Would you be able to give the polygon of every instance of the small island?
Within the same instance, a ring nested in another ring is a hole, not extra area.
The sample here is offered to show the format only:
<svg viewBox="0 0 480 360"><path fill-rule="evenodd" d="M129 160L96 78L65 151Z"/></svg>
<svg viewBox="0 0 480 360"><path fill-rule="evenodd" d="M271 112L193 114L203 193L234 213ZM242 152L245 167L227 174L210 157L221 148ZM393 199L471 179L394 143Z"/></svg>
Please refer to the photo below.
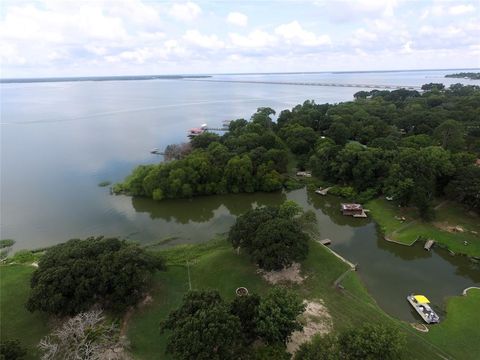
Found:
<svg viewBox="0 0 480 360"><path fill-rule="evenodd" d="M480 80L480 72L462 72L458 73L450 74L445 75L445 78L460 78L474 80Z"/></svg>

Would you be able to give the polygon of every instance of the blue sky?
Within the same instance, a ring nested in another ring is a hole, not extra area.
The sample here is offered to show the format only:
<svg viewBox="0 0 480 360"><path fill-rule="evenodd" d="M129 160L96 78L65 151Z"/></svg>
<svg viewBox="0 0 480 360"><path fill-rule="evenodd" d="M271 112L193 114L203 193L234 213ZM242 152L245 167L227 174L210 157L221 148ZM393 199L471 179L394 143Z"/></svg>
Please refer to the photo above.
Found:
<svg viewBox="0 0 480 360"><path fill-rule="evenodd" d="M75 1L65 0L14 1L2 0L0 16L0 56L2 77L28 77L199 73L378 70L432 68L480 68L480 1L349 0L283 1L258 0L230 1L79 0Z"/></svg>

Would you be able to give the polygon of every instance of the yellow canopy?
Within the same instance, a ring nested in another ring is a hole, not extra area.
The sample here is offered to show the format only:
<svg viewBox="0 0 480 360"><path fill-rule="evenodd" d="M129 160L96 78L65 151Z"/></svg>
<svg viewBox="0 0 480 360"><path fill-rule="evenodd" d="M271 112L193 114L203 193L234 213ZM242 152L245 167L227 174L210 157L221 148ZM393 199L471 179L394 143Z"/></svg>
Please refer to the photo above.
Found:
<svg viewBox="0 0 480 360"><path fill-rule="evenodd" d="M425 304L430 302L425 296L421 295L415 295L414 297L417 302L421 304Z"/></svg>

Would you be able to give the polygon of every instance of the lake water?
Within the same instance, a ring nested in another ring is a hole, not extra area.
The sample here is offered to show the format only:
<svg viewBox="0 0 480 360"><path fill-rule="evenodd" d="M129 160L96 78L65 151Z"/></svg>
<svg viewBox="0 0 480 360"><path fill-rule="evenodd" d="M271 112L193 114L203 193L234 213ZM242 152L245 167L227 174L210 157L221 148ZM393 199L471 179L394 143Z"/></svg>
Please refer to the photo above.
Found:
<svg viewBox="0 0 480 360"><path fill-rule="evenodd" d="M96 235L119 236L145 243L175 236L170 244L206 241L216 234L226 232L236 216L257 204L278 204L288 197L316 211L322 236L334 240L333 249L360 266L359 274L379 304L392 314L407 319L412 317L405 301L405 294L414 291L426 292L437 304L442 304L445 296L458 294L465 287L480 283L480 273L466 259L435 251L428 253L416 247L408 248L384 242L380 237L373 222L340 217L335 199L313 197L304 190L281 194L258 194L217 196L185 200L154 202L150 200L110 195L109 190L98 186L101 181L121 181L136 165L157 162L162 159L149 153L152 148L163 148L168 144L186 141L186 130L204 123L214 126L221 124L222 120L250 117L257 107L270 106L278 112L311 98L318 103L349 101L360 88L303 86L174 80L153 80L149 81L122 81L1 84L1 238L16 239L15 249L44 247L72 239ZM423 71L419 72L392 72L328 74L217 75L212 79L229 80L348 83L417 86L430 82L457 83L479 83L461 79L444 79L444 75L453 71Z"/></svg>

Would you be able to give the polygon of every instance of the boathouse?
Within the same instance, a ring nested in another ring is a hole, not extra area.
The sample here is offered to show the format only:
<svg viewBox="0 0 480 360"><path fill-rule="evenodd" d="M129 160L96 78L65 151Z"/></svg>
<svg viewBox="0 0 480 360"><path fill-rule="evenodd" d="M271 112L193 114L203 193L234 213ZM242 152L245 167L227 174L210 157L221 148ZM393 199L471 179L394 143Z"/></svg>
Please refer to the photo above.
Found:
<svg viewBox="0 0 480 360"><path fill-rule="evenodd" d="M341 211L343 215L350 216L361 216L364 214L364 210L362 205L361 204L349 203L342 203L341 206Z"/></svg>

